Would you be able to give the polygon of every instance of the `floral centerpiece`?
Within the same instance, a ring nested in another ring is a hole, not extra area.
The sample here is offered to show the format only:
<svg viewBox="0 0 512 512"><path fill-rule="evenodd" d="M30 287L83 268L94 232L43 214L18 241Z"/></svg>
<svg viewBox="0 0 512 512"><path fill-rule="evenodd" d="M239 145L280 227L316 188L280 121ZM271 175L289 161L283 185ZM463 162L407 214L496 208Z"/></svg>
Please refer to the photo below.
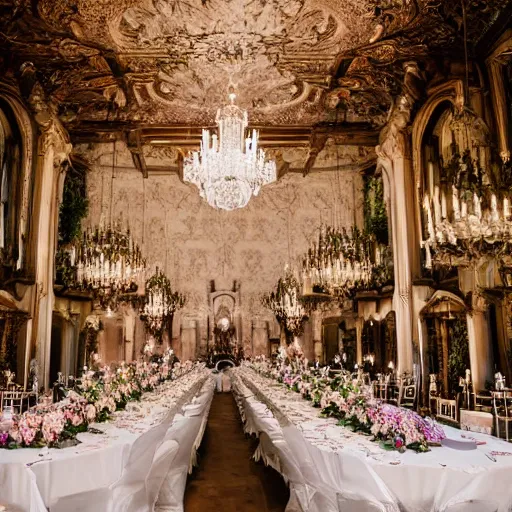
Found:
<svg viewBox="0 0 512 512"><path fill-rule="evenodd" d="M180 377L193 370L197 364L190 361L183 363L173 363L174 356L171 349L157 361L137 361L126 363L107 365L96 371L86 369L75 390L68 390L66 398L56 403L36 406L20 415L15 415L11 418L0 417L0 448L37 447L45 446L60 447L66 441L74 439L77 433L86 431L90 423L105 421L117 410L125 408L128 402L140 400L144 392L152 391L162 382Z"/></svg>
<svg viewBox="0 0 512 512"><path fill-rule="evenodd" d="M314 406L321 408L322 415L336 418L339 425L360 433L373 436L373 440L380 443L383 448L403 451L407 448L420 452L429 451L429 445L439 444L446 436L442 428L432 418L423 417L411 410L389 404L374 398L370 386L364 386L347 372L333 378L329 377L329 367L319 368L311 368L305 358L289 359L286 355L285 351L281 351L273 364L265 358L259 358L249 364L253 369L265 377L274 379L284 384L288 389L301 393L303 397L313 402Z"/></svg>

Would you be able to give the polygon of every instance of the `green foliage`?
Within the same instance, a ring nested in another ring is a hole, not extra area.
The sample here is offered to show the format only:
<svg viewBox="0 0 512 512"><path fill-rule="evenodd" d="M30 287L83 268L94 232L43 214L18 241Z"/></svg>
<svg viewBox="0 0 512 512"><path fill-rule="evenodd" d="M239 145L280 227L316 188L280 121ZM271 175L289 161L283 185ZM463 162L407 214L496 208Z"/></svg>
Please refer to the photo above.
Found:
<svg viewBox="0 0 512 512"><path fill-rule="evenodd" d="M366 176L364 182L364 220L366 233L372 235L379 244L388 245L389 234L388 233L388 219L385 201L384 200L383 182L381 176Z"/></svg>
<svg viewBox="0 0 512 512"><path fill-rule="evenodd" d="M452 393L456 393L459 389L459 377L464 377L466 369L470 368L469 350L467 326L466 320L464 316L458 316L450 327L449 334L449 343L448 368L448 380L449 388Z"/></svg>
<svg viewBox="0 0 512 512"><path fill-rule="evenodd" d="M63 197L60 207L59 218L59 245L68 244L81 237L81 224L83 219L87 216L88 210L88 203L86 185L86 176L87 168L84 162L77 160L72 160L68 165L67 172L64 184Z"/></svg>

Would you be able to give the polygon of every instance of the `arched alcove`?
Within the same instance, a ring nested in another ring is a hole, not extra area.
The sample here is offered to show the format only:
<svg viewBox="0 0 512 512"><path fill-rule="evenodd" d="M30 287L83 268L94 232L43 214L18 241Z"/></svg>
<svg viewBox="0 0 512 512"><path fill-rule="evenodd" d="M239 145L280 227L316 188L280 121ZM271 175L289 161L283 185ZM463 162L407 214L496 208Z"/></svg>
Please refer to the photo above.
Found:
<svg viewBox="0 0 512 512"><path fill-rule="evenodd" d="M468 310L462 299L450 292L440 290L435 292L420 312L421 321L424 322L427 339L424 349L424 371L430 375L435 374L442 395L448 398L454 398L458 391L458 378L464 376L466 369L470 368L469 349L469 344L466 315Z"/></svg>

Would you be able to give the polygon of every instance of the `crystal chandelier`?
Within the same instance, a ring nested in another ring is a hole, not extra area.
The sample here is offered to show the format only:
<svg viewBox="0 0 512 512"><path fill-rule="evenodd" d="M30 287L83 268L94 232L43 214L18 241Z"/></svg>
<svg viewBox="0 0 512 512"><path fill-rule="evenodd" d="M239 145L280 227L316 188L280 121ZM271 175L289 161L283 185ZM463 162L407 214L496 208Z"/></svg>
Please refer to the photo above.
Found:
<svg viewBox="0 0 512 512"><path fill-rule="evenodd" d="M304 293L319 292L327 293L337 297L345 297L358 287L367 287L372 280L374 266L370 258L372 240L355 227L350 235L344 229L340 231L330 227L320 230L318 244L314 243L306 255L303 262L303 278L305 285ZM375 258L376 267L380 265L380 250L377 246Z"/></svg>
<svg viewBox="0 0 512 512"><path fill-rule="evenodd" d="M229 95L231 104L217 110L216 123L219 128L219 135L210 134L209 130L203 130L200 151L194 152L184 160L183 173L183 180L194 184L199 188L201 197L207 201L213 208L228 210L246 207L252 195L257 196L261 187L276 180L276 165L274 161L265 161L265 154L263 150L258 148L258 132L253 129L251 137L245 137L245 132L248 125L247 111L241 109L233 103L237 96L231 91Z"/></svg>
<svg viewBox="0 0 512 512"><path fill-rule="evenodd" d="M277 321L284 327L285 331L294 336L300 336L303 331L304 323L307 318L306 312L300 300L300 284L290 269L286 267L284 277L279 279L276 290L269 293L263 296L262 301L263 305L272 311L276 317Z"/></svg>
<svg viewBox="0 0 512 512"><path fill-rule="evenodd" d="M141 311L141 319L145 322L147 331L160 343L162 340L163 334L168 323L175 311L185 305L185 297L177 292L172 292L171 283L167 276L157 268L155 274L146 281L144 302Z"/></svg>
<svg viewBox="0 0 512 512"><path fill-rule="evenodd" d="M74 286L81 290L92 292L95 298L100 300L101 305L111 307L115 305L118 295L136 291L137 287L137 281L145 268L145 263L138 245L134 243L129 230L125 232L116 227L103 228L101 225L94 230L85 231L82 239L74 243L70 252L71 267L76 267Z"/></svg>

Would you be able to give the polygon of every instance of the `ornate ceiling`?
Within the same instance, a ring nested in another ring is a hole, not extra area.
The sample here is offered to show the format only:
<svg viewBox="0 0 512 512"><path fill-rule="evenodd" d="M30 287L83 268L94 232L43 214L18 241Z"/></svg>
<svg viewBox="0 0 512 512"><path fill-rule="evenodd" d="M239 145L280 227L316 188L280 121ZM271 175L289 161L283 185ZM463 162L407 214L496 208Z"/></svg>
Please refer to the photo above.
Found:
<svg viewBox="0 0 512 512"><path fill-rule="evenodd" d="M460 45L462 11L457 0L47 0L0 0L0 45L6 49L3 66L22 79L22 87L30 88L37 81L54 104L63 122L72 133L101 132L110 128L132 130L157 126L187 127L194 138L194 129L213 124L216 109L225 103L229 85L235 88L239 105L248 109L251 124L264 127L300 127L309 129L306 142L323 137L315 132L319 127L336 125L344 135L353 127L369 134L355 143L359 145L373 145L376 131L383 125L393 98L403 86L403 63L412 60L419 62L418 80L430 55L441 47L445 52ZM468 12L473 43L485 33L509 0L471 0ZM147 132L136 132L134 145L140 145L141 137L151 139ZM165 130L157 134L160 138L170 136Z"/></svg>

